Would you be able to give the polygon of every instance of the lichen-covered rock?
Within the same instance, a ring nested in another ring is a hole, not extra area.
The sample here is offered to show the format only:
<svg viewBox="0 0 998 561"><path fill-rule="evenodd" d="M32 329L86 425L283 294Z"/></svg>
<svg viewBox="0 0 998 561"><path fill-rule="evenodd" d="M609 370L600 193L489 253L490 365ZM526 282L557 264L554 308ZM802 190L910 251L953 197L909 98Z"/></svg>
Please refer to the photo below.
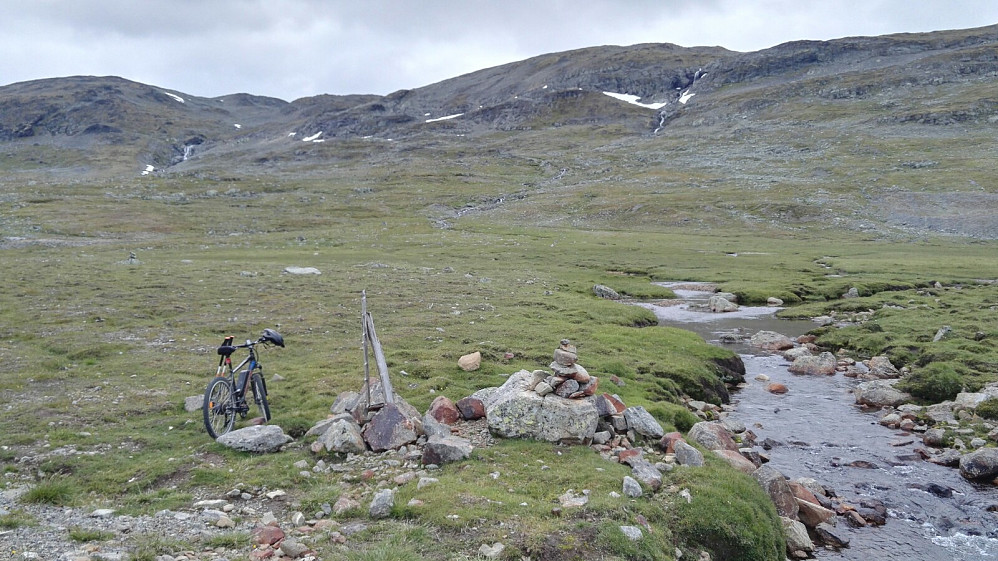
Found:
<svg viewBox="0 0 998 561"><path fill-rule="evenodd" d="M673 443L676 461L680 465L692 467L701 467L705 464L703 455L699 450L682 440L678 440Z"/></svg>
<svg viewBox="0 0 998 561"><path fill-rule="evenodd" d="M895 388L896 380L873 380L859 384L855 390L856 401L858 404L876 407L890 406L897 407L912 400L912 396Z"/></svg>
<svg viewBox="0 0 998 561"><path fill-rule="evenodd" d="M593 293L597 296L601 298L612 300L620 300L621 298L620 294L611 288L600 284L598 284L593 286Z"/></svg>
<svg viewBox="0 0 998 561"><path fill-rule="evenodd" d="M499 436L509 438L530 438L552 442L562 441L586 443L590 442L596 430L599 417L592 397L577 399L566 399L553 394L542 396L527 388L532 378L531 373L524 370L514 374L501 386L493 391L487 392L482 400L485 407L487 423L491 432Z"/></svg>
<svg viewBox="0 0 998 561"><path fill-rule="evenodd" d="M760 331L750 337L750 342L752 346L765 350L776 351L782 351L795 347L794 342L788 337L779 333L768 331Z"/></svg>

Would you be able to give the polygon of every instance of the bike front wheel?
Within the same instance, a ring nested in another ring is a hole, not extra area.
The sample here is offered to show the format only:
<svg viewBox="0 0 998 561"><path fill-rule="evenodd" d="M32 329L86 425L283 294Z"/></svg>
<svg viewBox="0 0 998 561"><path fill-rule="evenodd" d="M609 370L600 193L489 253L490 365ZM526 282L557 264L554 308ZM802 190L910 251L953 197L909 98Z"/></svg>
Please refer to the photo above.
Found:
<svg viewBox="0 0 998 561"><path fill-rule="evenodd" d="M271 421L271 414L267 397L266 385L260 373L254 373L251 379L251 388L254 395L254 400L265 422Z"/></svg>
<svg viewBox="0 0 998 561"><path fill-rule="evenodd" d="M202 408L205 427L210 436L215 439L228 432L233 428L235 420L235 412L232 386L227 378L217 377L210 382L206 389Z"/></svg>

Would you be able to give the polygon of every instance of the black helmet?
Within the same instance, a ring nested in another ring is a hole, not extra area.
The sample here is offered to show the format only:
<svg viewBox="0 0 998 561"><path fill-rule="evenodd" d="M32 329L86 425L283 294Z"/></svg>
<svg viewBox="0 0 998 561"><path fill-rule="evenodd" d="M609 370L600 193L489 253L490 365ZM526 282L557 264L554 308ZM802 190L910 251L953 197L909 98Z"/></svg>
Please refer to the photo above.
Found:
<svg viewBox="0 0 998 561"><path fill-rule="evenodd" d="M280 347L284 347L284 341L282 335L276 331L265 327L261 340L267 342L274 344Z"/></svg>

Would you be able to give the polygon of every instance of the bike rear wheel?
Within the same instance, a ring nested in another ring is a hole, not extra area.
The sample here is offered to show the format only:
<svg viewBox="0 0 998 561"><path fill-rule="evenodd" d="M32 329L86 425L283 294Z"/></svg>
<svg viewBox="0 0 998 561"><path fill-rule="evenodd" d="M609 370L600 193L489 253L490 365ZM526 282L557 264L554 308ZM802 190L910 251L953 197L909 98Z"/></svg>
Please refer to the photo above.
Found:
<svg viewBox="0 0 998 561"><path fill-rule="evenodd" d="M210 436L215 439L228 432L233 428L235 420L235 414L233 395L233 389L228 379L217 377L210 382L205 392L202 409L205 427Z"/></svg>
<svg viewBox="0 0 998 561"><path fill-rule="evenodd" d="M251 388L254 395L254 400L265 422L271 421L271 414L267 397L266 385L260 373L253 373L251 380Z"/></svg>

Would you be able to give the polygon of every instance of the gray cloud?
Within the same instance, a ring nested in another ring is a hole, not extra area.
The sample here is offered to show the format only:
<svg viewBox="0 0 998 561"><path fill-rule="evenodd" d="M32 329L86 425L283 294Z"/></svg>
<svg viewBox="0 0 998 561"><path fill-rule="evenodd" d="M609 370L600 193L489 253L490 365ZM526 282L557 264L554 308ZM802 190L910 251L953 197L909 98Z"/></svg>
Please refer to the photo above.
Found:
<svg viewBox="0 0 998 561"><path fill-rule="evenodd" d="M546 53L598 45L667 42L685 46L716 45L739 51L759 50L785 41L976 27L998 23L998 4L990 0L926 1L915 3L905 0L806 2L787 0L626 0L504 0L420 0L208 0L0 0L0 84L67 75L115 75L199 96L216 96L239 91L290 99L323 93L389 93L398 89L417 87L469 72Z"/></svg>

